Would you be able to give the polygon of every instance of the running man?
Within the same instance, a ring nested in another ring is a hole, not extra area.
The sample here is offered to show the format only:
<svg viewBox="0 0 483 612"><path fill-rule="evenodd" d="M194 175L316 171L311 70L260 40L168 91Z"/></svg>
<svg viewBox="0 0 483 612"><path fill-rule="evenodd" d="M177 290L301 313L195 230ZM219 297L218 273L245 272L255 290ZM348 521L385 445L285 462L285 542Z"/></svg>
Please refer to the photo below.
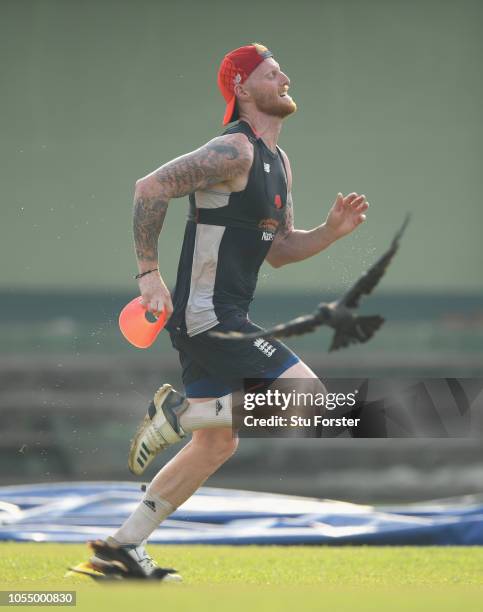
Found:
<svg viewBox="0 0 483 612"><path fill-rule="evenodd" d="M340 238L350 233L364 221L368 204L364 195L338 193L324 223L310 230L294 229L291 174L289 157L277 144L284 119L296 111L296 104L289 94L290 80L267 48L259 44L250 44L230 52L223 59L218 74L218 86L227 103L223 124L236 123L198 149L168 162L136 183L134 201L134 239L139 272L139 287L144 306L155 316L165 310L170 318L166 327L181 362L184 396L165 384L158 390L132 444L129 465L132 472L141 474L157 453L188 434L193 436L177 455L157 473L136 510L107 541L107 545L121 545L149 573L157 566L142 546L159 524L184 502L235 452L238 445L231 426L232 395L244 378L266 378L271 381L279 378L306 379L316 392L326 390L311 369L279 340L230 342L210 337L210 330L252 331L261 329L248 319L248 308L254 294L259 268L265 260L275 268L315 256ZM160 273L157 246L169 202L187 195L190 203L173 300ZM96 555L90 559L93 566L102 572L102 558Z"/></svg>

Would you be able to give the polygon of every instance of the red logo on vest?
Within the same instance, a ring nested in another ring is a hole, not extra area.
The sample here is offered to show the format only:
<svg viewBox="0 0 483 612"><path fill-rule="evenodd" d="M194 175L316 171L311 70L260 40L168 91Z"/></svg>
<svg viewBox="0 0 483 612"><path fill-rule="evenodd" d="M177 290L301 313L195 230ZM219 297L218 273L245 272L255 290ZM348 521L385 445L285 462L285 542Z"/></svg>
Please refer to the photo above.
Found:
<svg viewBox="0 0 483 612"><path fill-rule="evenodd" d="M274 203L275 207L278 209L282 208L282 202L281 197L278 193L276 196L275 194Z"/></svg>

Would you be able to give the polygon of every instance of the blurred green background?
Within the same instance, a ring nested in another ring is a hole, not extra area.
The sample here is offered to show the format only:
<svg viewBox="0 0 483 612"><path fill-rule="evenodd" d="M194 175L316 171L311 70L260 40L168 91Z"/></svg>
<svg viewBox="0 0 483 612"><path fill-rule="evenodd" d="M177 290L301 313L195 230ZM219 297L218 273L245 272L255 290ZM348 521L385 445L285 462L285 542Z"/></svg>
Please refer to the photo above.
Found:
<svg viewBox="0 0 483 612"><path fill-rule="evenodd" d="M225 52L253 40L266 43L291 79L291 92L300 110L284 124L280 142L292 161L296 227L309 228L323 221L338 191L365 193L371 205L367 221L358 231L311 260L277 269L263 265L251 318L265 326L313 309L319 301L341 293L386 249L408 210L414 214L398 254L376 292L364 304L364 312L382 314L388 321L370 343L328 355L329 332L325 329L289 343L320 376L483 376L482 119L483 4L478 0L396 0L256 1L68 0L0 0L1 113L0 165L3 174L0 240L0 409L3 429L0 447L0 481L130 477L124 465L127 443L153 391L162 381L180 385L177 358L165 333L149 351L139 351L125 343L116 326L119 309L139 292L132 275L137 271L132 239L132 197L135 180L169 160L195 148L220 133L224 104L216 85L216 71ZM481 491L482 441L411 442L336 440L315 450L316 441L303 441L298 460L287 465L289 439L260 449L248 439L215 483L356 499L409 498L437 494ZM160 240L160 266L167 285L173 287L187 209L187 198L172 201ZM252 458L257 454L268 470L254 484Z"/></svg>
<svg viewBox="0 0 483 612"><path fill-rule="evenodd" d="M224 52L256 39L269 46L292 81L292 94L300 109L286 121L280 141L293 163L296 226L307 228L322 222L338 190L365 193L372 206L367 225L317 258L275 271L266 265L260 279L260 290L313 289L324 291L348 285L386 245L408 210L415 213L401 252L384 281L383 288L458 291L483 289L481 235L483 221L481 157L483 139L481 58L483 5L478 0L446 1L353 0L252 2L121 0L2 0L1 48L2 62L2 131L0 164L4 172L2 218L2 288L136 288L131 276L136 269L131 238L132 193L135 180L170 159L195 148L219 133L225 105L216 85L216 72ZM187 203L187 199L172 202L160 244L160 265L168 283L173 285Z"/></svg>
<svg viewBox="0 0 483 612"><path fill-rule="evenodd" d="M371 205L366 224L316 257L275 270L266 264L262 267L252 317L266 325L312 308L319 301L341 293L384 251L408 210L414 215L396 258L366 309L384 314L389 322L370 344L344 352L346 359L379 351L421 355L429 351L437 361L442 351L475 353L483 347L482 193L483 81L481 77L483 6L479 1L328 0L321 2L252 2L140 1L2 0L1 53L3 58L0 163L4 171L2 219L0 298L0 351L34 351L131 351L117 333L117 314L124 303L138 293L132 234L132 200L134 181L170 159L196 148L220 132L224 103L216 85L216 73L224 52L256 39L268 45L292 80L291 88L300 110L285 122L280 141L292 160L296 227L309 228L323 221L337 191L366 193ZM160 240L160 268L169 287L173 288L187 210L187 198L172 200ZM329 338L324 332L293 341L295 350L324 351ZM168 338L160 340L155 350L170 351Z"/></svg>

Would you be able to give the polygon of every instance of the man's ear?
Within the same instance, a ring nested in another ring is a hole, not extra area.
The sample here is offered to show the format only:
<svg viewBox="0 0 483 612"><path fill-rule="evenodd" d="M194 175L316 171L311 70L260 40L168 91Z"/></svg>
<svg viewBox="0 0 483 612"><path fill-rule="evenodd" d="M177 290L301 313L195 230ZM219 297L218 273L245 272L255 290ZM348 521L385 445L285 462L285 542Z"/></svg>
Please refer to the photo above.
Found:
<svg viewBox="0 0 483 612"><path fill-rule="evenodd" d="M242 84L236 84L234 88L234 92L238 100L242 101L247 100L250 96L249 92L246 89Z"/></svg>

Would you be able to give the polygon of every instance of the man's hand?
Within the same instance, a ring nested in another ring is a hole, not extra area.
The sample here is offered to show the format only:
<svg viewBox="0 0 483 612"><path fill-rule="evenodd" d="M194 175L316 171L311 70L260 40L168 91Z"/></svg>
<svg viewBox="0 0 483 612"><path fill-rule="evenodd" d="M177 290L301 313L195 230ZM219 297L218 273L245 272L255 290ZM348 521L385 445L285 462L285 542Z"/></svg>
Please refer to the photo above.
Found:
<svg viewBox="0 0 483 612"><path fill-rule="evenodd" d="M369 206L364 195L359 195L354 192L345 197L339 192L337 197L326 219L325 226L330 233L334 240L338 239L350 233L359 225L365 221L366 217L365 212Z"/></svg>
<svg viewBox="0 0 483 612"><path fill-rule="evenodd" d="M157 318L164 309L166 315L166 320L170 317L173 311L173 307L170 293L159 273L155 272L143 276L139 280L139 288L142 296L141 303L150 312Z"/></svg>

